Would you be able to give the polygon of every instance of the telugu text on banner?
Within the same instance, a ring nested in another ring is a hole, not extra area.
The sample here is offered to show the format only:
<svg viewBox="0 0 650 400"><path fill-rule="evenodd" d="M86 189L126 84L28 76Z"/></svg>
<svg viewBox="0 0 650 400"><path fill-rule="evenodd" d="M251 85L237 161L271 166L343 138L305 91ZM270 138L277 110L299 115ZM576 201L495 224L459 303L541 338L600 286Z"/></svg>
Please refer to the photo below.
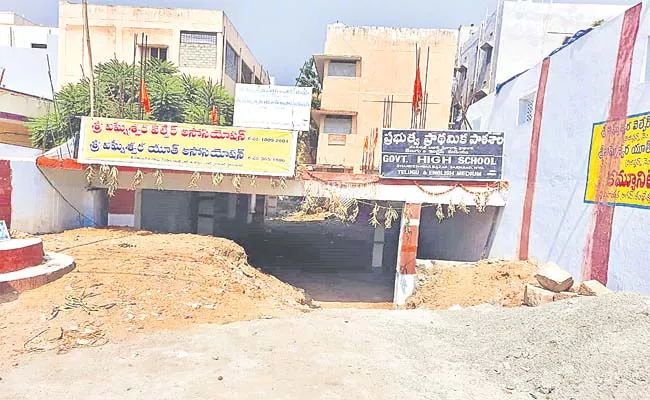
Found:
<svg viewBox="0 0 650 400"><path fill-rule="evenodd" d="M444 180L481 181L493 181L500 180L502 176L504 136L503 132L457 131L438 131L382 129L382 141L380 175L385 178Z"/></svg>
<svg viewBox="0 0 650 400"><path fill-rule="evenodd" d="M601 202L625 206L650 208L650 112L629 117L625 123L615 121L610 123L602 122L593 125L591 146L585 197L585 202L590 203ZM602 165L604 160L614 160L617 169L609 171L607 175L600 178L606 181L601 183L599 192L599 176L603 170ZM606 146L606 135L624 135L621 146Z"/></svg>
<svg viewBox="0 0 650 400"><path fill-rule="evenodd" d="M297 133L291 131L229 127L161 122L82 117L78 162L85 164L102 164L143 168L180 170L273 176L293 176L295 171Z"/></svg>

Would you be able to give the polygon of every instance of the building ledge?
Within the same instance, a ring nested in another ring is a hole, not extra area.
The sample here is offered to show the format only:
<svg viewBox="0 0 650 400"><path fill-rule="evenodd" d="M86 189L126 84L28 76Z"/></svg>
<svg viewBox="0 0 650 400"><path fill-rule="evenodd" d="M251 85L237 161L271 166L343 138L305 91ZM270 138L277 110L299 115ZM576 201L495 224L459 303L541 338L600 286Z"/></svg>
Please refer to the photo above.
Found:
<svg viewBox="0 0 650 400"><path fill-rule="evenodd" d="M318 54L313 56L315 61L316 68L319 78L319 79L322 84L325 74L325 65L326 61L361 61L362 57L358 55L342 55L322 54Z"/></svg>

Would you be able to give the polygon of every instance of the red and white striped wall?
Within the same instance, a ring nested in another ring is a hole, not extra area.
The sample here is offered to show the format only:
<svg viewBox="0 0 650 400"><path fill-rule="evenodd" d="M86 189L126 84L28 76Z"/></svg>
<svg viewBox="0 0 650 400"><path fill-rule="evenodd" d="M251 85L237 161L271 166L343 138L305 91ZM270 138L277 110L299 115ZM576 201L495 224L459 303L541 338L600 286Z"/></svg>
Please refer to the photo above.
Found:
<svg viewBox="0 0 650 400"><path fill-rule="evenodd" d="M603 204L588 204L584 201L593 124L605 121L623 120L630 115L650 112L650 26L649 1L629 9L622 15L600 26L503 86L498 94L492 94L470 108L467 116L471 120L481 117L486 129L506 131L504 178L510 182L508 205L504 208L493 242L491 257L530 259L541 262L554 261L580 279L596 279L614 289L650 293L650 271L647 267L647 250L644 244L650 219L650 209L635 208ZM520 104L534 92L536 99L533 120L522 125L517 119ZM600 179L622 168L619 161L604 164ZM621 148L623 137L607 136L605 146Z"/></svg>

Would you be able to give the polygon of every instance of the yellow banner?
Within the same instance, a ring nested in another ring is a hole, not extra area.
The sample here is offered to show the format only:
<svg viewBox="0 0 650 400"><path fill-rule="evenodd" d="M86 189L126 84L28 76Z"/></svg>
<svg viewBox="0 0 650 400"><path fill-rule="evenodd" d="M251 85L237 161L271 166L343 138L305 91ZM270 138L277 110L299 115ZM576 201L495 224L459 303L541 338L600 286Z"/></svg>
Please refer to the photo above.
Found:
<svg viewBox="0 0 650 400"><path fill-rule="evenodd" d="M294 176L295 166L297 132L279 130L256 129L175 123L82 117L78 162L86 164L102 164L143 168L180 170L274 176Z"/></svg>
<svg viewBox="0 0 650 400"><path fill-rule="evenodd" d="M594 124L593 128L587 182L585 194L585 202L592 203L599 201L617 205L646 208L650 208L650 113L629 116L624 127L622 123L600 123ZM598 180L603 160L613 160L617 168L601 178L607 181L601 185L601 192L598 197ZM605 141L605 138L624 134L623 140L612 140L622 145L616 146L605 144L613 141Z"/></svg>

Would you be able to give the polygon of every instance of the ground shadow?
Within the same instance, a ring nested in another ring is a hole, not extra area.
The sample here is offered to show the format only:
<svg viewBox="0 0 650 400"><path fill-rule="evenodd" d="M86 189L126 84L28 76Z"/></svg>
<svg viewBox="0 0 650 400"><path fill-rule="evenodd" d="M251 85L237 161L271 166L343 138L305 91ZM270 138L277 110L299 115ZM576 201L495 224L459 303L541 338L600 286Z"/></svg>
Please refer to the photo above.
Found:
<svg viewBox="0 0 650 400"><path fill-rule="evenodd" d="M268 221L262 228L240 231L235 240L246 249L251 264L287 283L304 290L310 299L321 302L350 303L390 303L393 299L394 273L385 273L371 270L372 260L374 228L365 223L346 224L339 221L294 222Z"/></svg>
<svg viewBox="0 0 650 400"><path fill-rule="evenodd" d="M17 300L19 296L19 294L13 291L13 289L9 287L10 288L4 287L6 286L4 285L9 286L7 282L4 282L0 283L0 293L4 293L0 295L0 304L7 303Z"/></svg>

